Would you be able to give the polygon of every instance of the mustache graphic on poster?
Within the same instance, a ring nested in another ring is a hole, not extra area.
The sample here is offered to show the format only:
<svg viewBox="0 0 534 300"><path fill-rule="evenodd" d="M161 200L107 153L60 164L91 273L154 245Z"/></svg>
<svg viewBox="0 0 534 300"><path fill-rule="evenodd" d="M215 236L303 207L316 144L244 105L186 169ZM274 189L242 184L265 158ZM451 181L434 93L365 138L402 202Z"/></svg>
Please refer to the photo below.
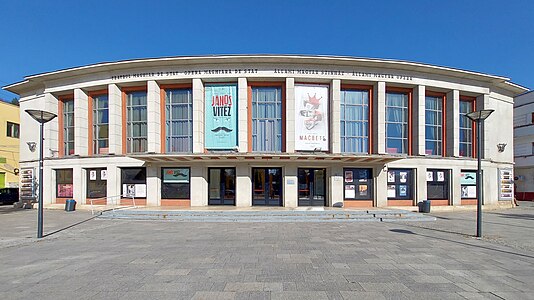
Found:
<svg viewBox="0 0 534 300"><path fill-rule="evenodd" d="M235 84L224 85L220 84L216 85L209 85L205 87L205 147L208 149L233 149L237 144L237 87Z"/></svg>

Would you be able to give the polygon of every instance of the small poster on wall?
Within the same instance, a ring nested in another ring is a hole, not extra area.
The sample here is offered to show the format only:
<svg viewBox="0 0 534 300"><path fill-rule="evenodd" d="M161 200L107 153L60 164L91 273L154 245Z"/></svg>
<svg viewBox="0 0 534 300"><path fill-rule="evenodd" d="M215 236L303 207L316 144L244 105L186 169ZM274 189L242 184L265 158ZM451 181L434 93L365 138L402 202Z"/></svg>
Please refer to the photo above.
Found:
<svg viewBox="0 0 534 300"><path fill-rule="evenodd" d="M396 186L394 185L388 185L387 190L387 197L390 198L395 198L396 196Z"/></svg>
<svg viewBox="0 0 534 300"><path fill-rule="evenodd" d="M345 198L350 199L356 198L355 197L355 185L346 185L345 188Z"/></svg>
<svg viewBox="0 0 534 300"><path fill-rule="evenodd" d="M353 181L353 172L351 171L345 171L345 182L350 183L354 182Z"/></svg>
<svg viewBox="0 0 534 300"><path fill-rule="evenodd" d="M470 198L475 198L477 197L476 192L476 186L467 186L467 197Z"/></svg>
<svg viewBox="0 0 534 300"><path fill-rule="evenodd" d="M391 183L395 182L395 172L391 171L389 171L388 174L388 182Z"/></svg>
<svg viewBox="0 0 534 300"><path fill-rule="evenodd" d="M399 196L402 197L406 197L407 195L407 186L405 185L399 185Z"/></svg>
<svg viewBox="0 0 534 300"><path fill-rule="evenodd" d="M461 198L468 198L468 186L461 186Z"/></svg>
<svg viewBox="0 0 534 300"><path fill-rule="evenodd" d="M359 195L362 196L368 196L368 186L366 185L359 185Z"/></svg>
<svg viewBox="0 0 534 300"><path fill-rule="evenodd" d="M90 180L94 181L95 180L97 179L97 171L95 170L90 170L90 175L89 173Z"/></svg>
<svg viewBox="0 0 534 300"><path fill-rule="evenodd" d="M136 184L135 187L135 197L145 198L146 196L146 184Z"/></svg>
<svg viewBox="0 0 534 300"><path fill-rule="evenodd" d="M407 172L399 172L399 179L400 177L399 181L402 183L406 183L407 181Z"/></svg>
<svg viewBox="0 0 534 300"><path fill-rule="evenodd" d="M513 170L511 169L500 169L499 172L500 177L499 179L500 191L499 200L509 200L513 199L514 192L513 191Z"/></svg>
<svg viewBox="0 0 534 300"><path fill-rule="evenodd" d="M434 181L433 176L433 172L431 171L427 171L426 174L427 176L426 177L427 181Z"/></svg>
<svg viewBox="0 0 534 300"><path fill-rule="evenodd" d="M101 180L107 180L107 170L101 170Z"/></svg>
<svg viewBox="0 0 534 300"><path fill-rule="evenodd" d="M437 174L437 181L439 182L443 182L445 179L444 172L440 171L438 171Z"/></svg>

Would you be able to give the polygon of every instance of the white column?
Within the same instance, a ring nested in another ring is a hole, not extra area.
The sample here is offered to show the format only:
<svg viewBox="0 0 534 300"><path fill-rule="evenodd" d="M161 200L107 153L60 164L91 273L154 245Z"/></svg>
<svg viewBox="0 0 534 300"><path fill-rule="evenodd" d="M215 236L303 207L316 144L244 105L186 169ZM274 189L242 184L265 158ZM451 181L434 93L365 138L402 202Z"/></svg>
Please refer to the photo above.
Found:
<svg viewBox="0 0 534 300"><path fill-rule="evenodd" d="M375 187L374 187L376 203L376 207L387 207L387 166L380 166L374 168L373 172L375 177Z"/></svg>
<svg viewBox="0 0 534 300"><path fill-rule="evenodd" d="M385 154L386 152L385 114L386 88L386 82L377 82L374 87L373 108L374 112L373 119L373 136L374 152L380 154Z"/></svg>
<svg viewBox="0 0 534 300"><path fill-rule="evenodd" d="M482 146L482 154L481 156L483 159L489 156L490 151L489 147L491 146L496 148L496 142L493 146L489 141L490 140L489 135L489 128L492 126L486 126L486 121L481 122L481 137L480 135ZM484 94L476 97L476 110L488 109L490 100L488 94ZM489 122L495 122L495 118L499 115L495 113L489 117ZM473 145L477 144L477 140L473 141ZM486 199L486 197L483 198ZM476 127L476 122L475 125Z"/></svg>
<svg viewBox="0 0 534 300"><path fill-rule="evenodd" d="M88 155L88 151L89 143L88 138L89 134L88 129L88 103L89 99L87 94L83 90L79 89L74 89L74 126L75 124L74 133L75 137L74 144L75 149L74 153L77 155L86 156Z"/></svg>
<svg viewBox="0 0 534 300"><path fill-rule="evenodd" d="M75 163L72 168L73 170L73 198L77 203L78 204L85 204L86 192L85 184L84 180L85 176L85 170L77 163Z"/></svg>
<svg viewBox="0 0 534 300"><path fill-rule="evenodd" d="M248 95L247 78L238 78L238 142L239 152L244 153L248 152Z"/></svg>
<svg viewBox="0 0 534 300"><path fill-rule="evenodd" d="M59 116L44 125L44 133L43 156L44 158L49 157L58 157L59 153L59 124ZM51 112L57 115L58 113L59 103L57 98L53 95L49 93L45 93L44 107L38 109L43 109L46 111ZM38 132L39 129L39 124L36 122L37 126L35 127ZM34 141L39 145L39 140ZM35 120L32 119L32 122L35 122ZM36 152L38 154L38 148ZM35 172L38 172L37 168ZM37 132L37 137L39 134Z"/></svg>
<svg viewBox="0 0 534 300"><path fill-rule="evenodd" d="M413 107L413 116L412 120L413 124L413 155L419 155L423 156L426 155L425 142L426 137L425 126L425 86L420 85L414 88Z"/></svg>
<svg viewBox="0 0 534 300"><path fill-rule="evenodd" d="M286 115L285 126L286 148L286 153L295 153L295 95L294 78L286 78Z"/></svg>
<svg viewBox="0 0 534 300"><path fill-rule="evenodd" d="M43 204L48 204L55 203L56 196L55 192L56 188L56 184L55 171L53 171L51 167L47 167L45 162L43 170ZM39 180L38 176L39 172L38 166L34 167L35 176L36 180ZM38 186L36 186L36 193L38 193Z"/></svg>
<svg viewBox="0 0 534 300"><path fill-rule="evenodd" d="M453 206L457 206L461 205L461 189L460 178L461 168L457 167L459 168L454 168L451 170L450 179L449 181L451 186L451 202Z"/></svg>
<svg viewBox="0 0 534 300"><path fill-rule="evenodd" d="M343 167L339 165L334 165L329 169L331 170L329 178L329 198L331 206L339 202L343 203L344 199Z"/></svg>
<svg viewBox="0 0 534 300"><path fill-rule="evenodd" d="M203 165L196 166L191 166L191 197L190 202L192 207L199 206L208 206L208 179L207 181L208 175L207 168Z"/></svg>
<svg viewBox="0 0 534 300"><path fill-rule="evenodd" d="M106 171L107 169L107 190L108 204L119 203L120 200L118 196L122 194L121 177L121 173L119 168L115 165L108 165ZM114 197L111 200L110 197Z"/></svg>
<svg viewBox="0 0 534 300"><path fill-rule="evenodd" d="M147 179L147 206L159 206L161 202L160 193L161 190L159 174L161 174L159 166L150 165L146 165Z"/></svg>
<svg viewBox="0 0 534 300"><path fill-rule="evenodd" d="M204 153L204 86L202 80L197 78L193 80L192 94L193 100L193 153Z"/></svg>
<svg viewBox="0 0 534 300"><path fill-rule="evenodd" d="M454 90L446 94L446 116L447 122L446 126L447 142L447 156L451 156L458 157L459 155L459 106L460 96L458 90Z"/></svg>
<svg viewBox="0 0 534 300"><path fill-rule="evenodd" d="M331 135L330 134L331 139L330 143L331 147L331 153L341 153L340 130L340 109L341 87L341 81L337 79L333 79L331 83L331 87L330 91L331 95L330 107L330 118L329 122Z"/></svg>
<svg viewBox="0 0 534 300"><path fill-rule="evenodd" d="M250 175L251 170L247 164L241 164L236 166L236 207L248 207L252 206L252 190L251 173Z"/></svg>
<svg viewBox="0 0 534 300"><path fill-rule="evenodd" d="M156 81L151 80L147 82L147 144L147 152L157 153L161 153L161 124L160 93L160 87Z"/></svg>
<svg viewBox="0 0 534 300"><path fill-rule="evenodd" d="M284 202L284 207L288 207L293 208L298 206L298 178L297 174L298 170L296 164L288 164L283 168L284 180L283 196Z"/></svg>
<svg viewBox="0 0 534 300"><path fill-rule="evenodd" d="M108 101L109 123L108 127L109 133L109 154L122 154L122 94L120 88L115 84L109 84L108 87Z"/></svg>
<svg viewBox="0 0 534 300"><path fill-rule="evenodd" d="M426 170L427 170L426 166L418 166L416 170L415 186L413 187L414 195L414 199L416 204L421 201L426 200L427 200L427 191Z"/></svg>

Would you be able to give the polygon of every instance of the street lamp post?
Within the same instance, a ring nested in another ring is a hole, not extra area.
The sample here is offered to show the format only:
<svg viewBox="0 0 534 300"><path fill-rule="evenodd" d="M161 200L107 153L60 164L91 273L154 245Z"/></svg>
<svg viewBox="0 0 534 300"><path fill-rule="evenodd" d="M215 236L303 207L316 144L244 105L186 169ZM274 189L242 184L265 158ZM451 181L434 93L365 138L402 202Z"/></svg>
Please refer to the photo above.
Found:
<svg viewBox="0 0 534 300"><path fill-rule="evenodd" d="M43 145L44 137L43 139L44 131L44 124L54 119L58 115L45 111L39 110L27 109L26 112L34 119L40 123L40 135L39 142L40 140L39 155L39 173L38 178L39 182L38 201L38 227L37 238L43 238L43 175Z"/></svg>
<svg viewBox="0 0 534 300"><path fill-rule="evenodd" d="M476 132L477 140L477 172L476 179L477 201L477 227L476 236L480 238L482 235L482 205L483 199L482 186L481 177L482 179L481 160L481 123L487 118L495 111L490 109L488 110L480 110L465 114L466 117L473 121L477 123L477 134Z"/></svg>

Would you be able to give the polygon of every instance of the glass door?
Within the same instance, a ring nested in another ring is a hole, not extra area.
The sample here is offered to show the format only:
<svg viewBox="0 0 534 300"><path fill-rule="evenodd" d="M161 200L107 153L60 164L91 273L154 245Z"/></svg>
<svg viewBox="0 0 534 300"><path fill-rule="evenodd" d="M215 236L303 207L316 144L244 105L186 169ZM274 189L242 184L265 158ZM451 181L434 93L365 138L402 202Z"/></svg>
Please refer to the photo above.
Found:
<svg viewBox="0 0 534 300"><path fill-rule="evenodd" d="M253 199L253 205L274 206L282 206L282 175L281 168L252 168L253 178L253 191L252 195Z"/></svg>
<svg viewBox="0 0 534 300"><path fill-rule="evenodd" d="M326 206L326 169L318 169L298 168L298 206Z"/></svg>
<svg viewBox="0 0 534 300"><path fill-rule="evenodd" d="M208 205L235 205L235 184L236 180L235 175L235 168L209 168L209 173L208 182L209 192Z"/></svg>

